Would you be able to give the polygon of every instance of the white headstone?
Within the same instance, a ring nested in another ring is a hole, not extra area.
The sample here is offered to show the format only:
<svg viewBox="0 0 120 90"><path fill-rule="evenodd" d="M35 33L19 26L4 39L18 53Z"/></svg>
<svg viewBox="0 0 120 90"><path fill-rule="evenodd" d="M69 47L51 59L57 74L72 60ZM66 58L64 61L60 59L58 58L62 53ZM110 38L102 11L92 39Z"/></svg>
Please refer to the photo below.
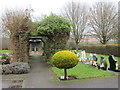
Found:
<svg viewBox="0 0 120 90"><path fill-rule="evenodd" d="M81 60L86 60L87 58L86 57L86 53L87 52L83 51L81 53Z"/></svg>
<svg viewBox="0 0 120 90"><path fill-rule="evenodd" d="M93 57L93 54L90 53L90 57Z"/></svg>
<svg viewBox="0 0 120 90"><path fill-rule="evenodd" d="M81 52L78 52L77 55L79 59L80 62L81 60Z"/></svg>

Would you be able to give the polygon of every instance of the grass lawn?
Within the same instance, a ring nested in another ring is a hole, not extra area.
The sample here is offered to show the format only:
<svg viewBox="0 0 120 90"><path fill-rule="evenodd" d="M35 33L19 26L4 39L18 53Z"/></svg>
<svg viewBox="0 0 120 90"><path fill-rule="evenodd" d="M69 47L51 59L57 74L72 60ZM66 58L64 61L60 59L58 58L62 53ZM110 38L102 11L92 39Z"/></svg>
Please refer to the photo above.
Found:
<svg viewBox="0 0 120 90"><path fill-rule="evenodd" d="M79 62L77 66L67 70L68 71L68 75L71 75L76 76L76 77L81 79L82 78L88 78L103 77L107 77L114 76L116 75L111 72L106 71L102 70L98 70L98 69L92 66L84 64L84 63ZM59 77L59 76L63 76L64 74L64 73L63 69L59 69L55 67L53 67L51 68L54 73ZM100 62L100 57L103 56L104 56L106 61L107 61L108 67L109 69L109 62L108 57L110 56L106 55L103 55L97 54L98 60L98 65ZM116 61L117 60L118 61L117 64L120 62L120 57L114 57ZM86 57L89 57L90 55L90 53L86 53ZM82 50L79 50L80 53Z"/></svg>
<svg viewBox="0 0 120 90"><path fill-rule="evenodd" d="M9 50L0 50L0 54L4 54L12 52ZM3 55L0 55L0 60L2 56Z"/></svg>
<svg viewBox="0 0 120 90"><path fill-rule="evenodd" d="M0 50L0 54L10 53L12 51L8 50Z"/></svg>
<svg viewBox="0 0 120 90"><path fill-rule="evenodd" d="M106 71L102 70L98 70L98 69L92 66L84 64L80 62L79 61L78 65L72 68L67 70L69 76L70 75L76 76L76 77L81 79L82 78L92 78L95 77L93 78L98 77L107 77L114 76L116 75L111 72ZM53 67L51 68L54 73L59 77L59 76L63 76L64 74L64 73L63 69L59 69L55 67Z"/></svg>

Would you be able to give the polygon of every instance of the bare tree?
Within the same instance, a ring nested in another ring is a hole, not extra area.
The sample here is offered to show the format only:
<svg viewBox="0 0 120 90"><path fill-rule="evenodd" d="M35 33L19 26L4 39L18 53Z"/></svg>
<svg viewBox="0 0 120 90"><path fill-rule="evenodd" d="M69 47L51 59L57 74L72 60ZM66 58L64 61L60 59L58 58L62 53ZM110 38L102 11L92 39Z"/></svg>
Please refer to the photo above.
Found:
<svg viewBox="0 0 120 90"><path fill-rule="evenodd" d="M117 39L119 45L120 43L120 1L118 4L118 30Z"/></svg>
<svg viewBox="0 0 120 90"><path fill-rule="evenodd" d="M27 9L26 10L21 9L17 10L6 10L2 17L3 24L7 31L8 30L10 31L11 47L12 48L14 61L27 62L28 62L29 50L29 44L28 40L29 38L28 36L31 30L33 30L33 25L31 17L31 10Z"/></svg>
<svg viewBox="0 0 120 90"><path fill-rule="evenodd" d="M86 28L88 19L88 11L86 10L88 10L86 6L81 4L78 2L68 2L64 7L62 11L62 16L69 20L71 24L71 27L72 31L71 32L74 38L76 45L76 50L78 50L78 45L83 37L83 34Z"/></svg>
<svg viewBox="0 0 120 90"><path fill-rule="evenodd" d="M0 28L1 32L1 37L4 38L9 38L10 36L10 31L5 28L6 27L1 25L1 30Z"/></svg>
<svg viewBox="0 0 120 90"><path fill-rule="evenodd" d="M117 22L118 18L117 20L118 16L117 18L117 12L115 7L112 3L108 2L99 2L95 3L91 9L90 7L90 13L91 11L90 15L91 13L90 20L90 26L92 27L92 31L91 33L95 36L96 36L97 39L99 39L100 43L105 44L110 40L114 38L116 35L116 33L118 29L117 25L118 21Z"/></svg>

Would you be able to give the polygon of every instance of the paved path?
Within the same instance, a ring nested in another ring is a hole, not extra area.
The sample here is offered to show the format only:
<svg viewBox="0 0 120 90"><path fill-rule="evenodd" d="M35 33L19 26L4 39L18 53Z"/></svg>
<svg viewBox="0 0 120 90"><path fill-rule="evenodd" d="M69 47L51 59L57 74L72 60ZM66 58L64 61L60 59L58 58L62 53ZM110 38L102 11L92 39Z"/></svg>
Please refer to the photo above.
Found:
<svg viewBox="0 0 120 90"><path fill-rule="evenodd" d="M118 88L118 77L101 78L87 79L83 79L75 81L59 81L54 79L57 78L54 74L53 76L52 70L51 72L49 68L46 64L42 59L40 56L34 56L34 57L31 64L31 72L27 74L26 75L24 86L24 88Z"/></svg>
<svg viewBox="0 0 120 90"><path fill-rule="evenodd" d="M27 77L25 81L25 88L43 88L47 87L51 88L54 87L54 81L51 79L53 79L53 75L48 66L47 66L45 61L43 61L43 58L42 60L40 56L34 56L34 57L31 64L32 64L31 67L31 72L27 74Z"/></svg>

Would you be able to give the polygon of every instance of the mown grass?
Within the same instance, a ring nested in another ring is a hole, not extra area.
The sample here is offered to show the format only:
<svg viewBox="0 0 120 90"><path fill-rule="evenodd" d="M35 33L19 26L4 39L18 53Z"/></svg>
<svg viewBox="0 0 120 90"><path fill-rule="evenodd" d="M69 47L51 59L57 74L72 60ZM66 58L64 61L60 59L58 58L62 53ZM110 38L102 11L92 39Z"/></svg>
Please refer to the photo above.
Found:
<svg viewBox="0 0 120 90"><path fill-rule="evenodd" d="M73 68L67 70L69 76L70 75L75 76L80 79L83 78L91 78L102 77L106 77L115 76L115 74L114 74L111 72L110 72L103 70L99 70L96 68L92 66L84 64L84 63L79 62L78 65ZM54 73L59 77L59 76L63 76L64 74L64 73L63 69L59 69L55 67L53 67L51 68Z"/></svg>
<svg viewBox="0 0 120 90"><path fill-rule="evenodd" d="M0 54L10 53L12 51L10 50L0 50Z"/></svg>
<svg viewBox="0 0 120 90"><path fill-rule="evenodd" d="M101 70L89 65L87 65L81 62L79 62L78 65L72 68L67 70L68 71L68 75L76 76L76 77L81 79L82 78L91 78L102 77L106 77L115 76L115 74L114 73L103 70ZM64 73L63 69L59 69L55 67L53 67L51 68L54 73L59 77L59 76L63 76L64 74ZM105 60L107 61L108 67L109 69L109 62L108 57L110 56L106 55L103 55L97 54L98 60L98 65L100 62L100 57L103 56L104 56ZM115 60L119 61L116 63L120 62L120 57L115 57L114 56ZM86 53L86 56L87 58L90 57L90 53ZM80 53L82 50L79 50Z"/></svg>
<svg viewBox="0 0 120 90"><path fill-rule="evenodd" d="M12 53L11 52L10 50L0 50L0 54ZM0 60L2 56L3 55L0 55Z"/></svg>

